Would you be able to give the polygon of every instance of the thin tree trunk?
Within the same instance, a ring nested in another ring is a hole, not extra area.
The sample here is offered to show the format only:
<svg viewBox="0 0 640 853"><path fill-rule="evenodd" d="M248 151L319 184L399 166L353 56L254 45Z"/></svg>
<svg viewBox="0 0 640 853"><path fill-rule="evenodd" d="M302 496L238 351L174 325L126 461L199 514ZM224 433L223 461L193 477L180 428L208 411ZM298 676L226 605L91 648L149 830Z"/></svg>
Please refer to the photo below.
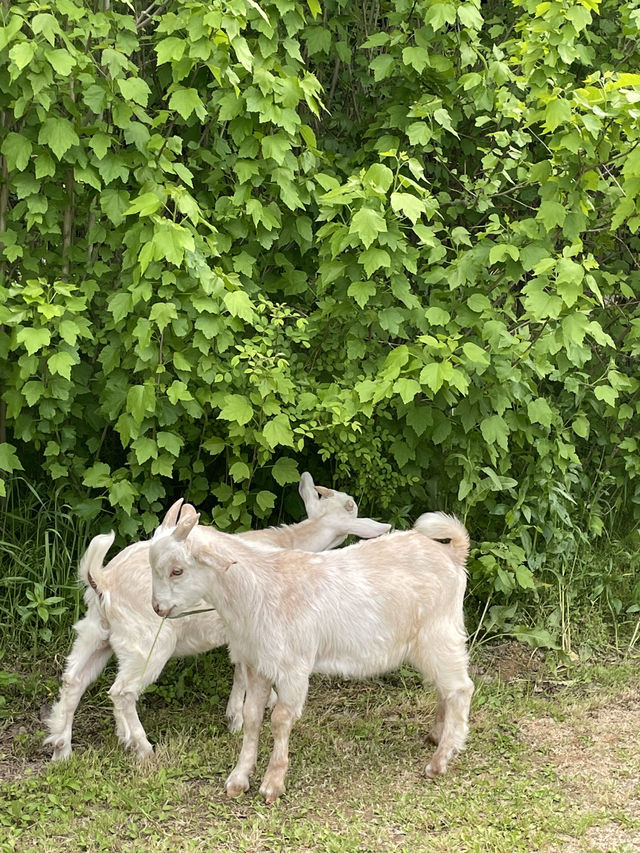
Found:
<svg viewBox="0 0 640 853"><path fill-rule="evenodd" d="M64 211L63 228L63 247L62 254L63 260L62 275L64 279L67 279L69 272L69 255L72 243L73 231L74 207L74 178L71 169L67 175L66 187L68 198L68 203Z"/></svg>

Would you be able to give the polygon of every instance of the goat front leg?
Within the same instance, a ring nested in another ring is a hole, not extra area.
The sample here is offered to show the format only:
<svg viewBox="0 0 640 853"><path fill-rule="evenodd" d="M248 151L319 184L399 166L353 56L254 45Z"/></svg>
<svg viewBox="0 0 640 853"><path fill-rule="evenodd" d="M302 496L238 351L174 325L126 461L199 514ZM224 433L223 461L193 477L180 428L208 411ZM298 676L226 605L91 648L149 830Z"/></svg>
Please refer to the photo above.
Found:
<svg viewBox="0 0 640 853"><path fill-rule="evenodd" d="M278 699L272 713L271 724L274 741L273 749L268 766L260 787L260 793L264 795L266 803L273 803L285 790L285 779L288 768L289 760L288 754L290 733L294 723L301 715L308 689L308 675L295 681L277 685L278 691Z"/></svg>
<svg viewBox="0 0 640 853"><path fill-rule="evenodd" d="M144 760L153 753L153 748L148 739L137 712L137 701L144 689L157 680L173 652L175 644L171 635L159 637L154 648L149 641L150 652L146 655L138 649L134 650L130 648L130 641L124 641L119 637L117 643L113 643L119 666L118 674L108 694L112 701L118 737L127 749L133 751L139 760Z"/></svg>
<svg viewBox="0 0 640 853"><path fill-rule="evenodd" d="M241 751L236 765L227 779L225 785L227 796L235 797L249 790L249 780L255 768L257 755L259 732L270 691L271 685L269 681L250 666L245 667L245 680L246 692L243 711L244 733Z"/></svg>

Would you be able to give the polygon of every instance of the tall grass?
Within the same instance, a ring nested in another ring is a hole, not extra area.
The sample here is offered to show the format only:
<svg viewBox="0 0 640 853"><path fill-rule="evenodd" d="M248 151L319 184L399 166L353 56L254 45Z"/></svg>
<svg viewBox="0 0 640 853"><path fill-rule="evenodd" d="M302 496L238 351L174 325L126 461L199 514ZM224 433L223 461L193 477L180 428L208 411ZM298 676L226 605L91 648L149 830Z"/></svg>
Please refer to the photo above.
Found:
<svg viewBox="0 0 640 853"><path fill-rule="evenodd" d="M35 658L43 646L69 636L67 628L80 614L82 607L82 592L77 582L76 568L78 560L92 534L86 523L76 517L55 489L48 494L24 478L15 478L8 483L7 496L0 504L0 634L3 650L30 652Z"/></svg>
<svg viewBox="0 0 640 853"><path fill-rule="evenodd" d="M589 659L604 652L614 652L618 655L629 655L640 647L640 554L638 530L616 538L605 534L595 541L584 539L565 552L552 554L535 568L536 589L512 596L506 603L494 605L490 594L486 600L474 599L472 584L467 599L468 623L471 629L471 647L501 637L514 638L534 646L555 649L572 659Z"/></svg>

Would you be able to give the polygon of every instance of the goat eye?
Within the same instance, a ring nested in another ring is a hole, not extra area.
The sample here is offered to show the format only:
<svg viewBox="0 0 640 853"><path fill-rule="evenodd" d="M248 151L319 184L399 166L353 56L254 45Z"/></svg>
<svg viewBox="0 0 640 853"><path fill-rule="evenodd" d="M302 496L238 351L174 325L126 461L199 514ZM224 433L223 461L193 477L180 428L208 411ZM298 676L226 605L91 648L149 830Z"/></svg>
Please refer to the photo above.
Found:
<svg viewBox="0 0 640 853"><path fill-rule="evenodd" d="M170 577L177 577L183 574L183 569L178 567L174 567L171 571L170 573Z"/></svg>

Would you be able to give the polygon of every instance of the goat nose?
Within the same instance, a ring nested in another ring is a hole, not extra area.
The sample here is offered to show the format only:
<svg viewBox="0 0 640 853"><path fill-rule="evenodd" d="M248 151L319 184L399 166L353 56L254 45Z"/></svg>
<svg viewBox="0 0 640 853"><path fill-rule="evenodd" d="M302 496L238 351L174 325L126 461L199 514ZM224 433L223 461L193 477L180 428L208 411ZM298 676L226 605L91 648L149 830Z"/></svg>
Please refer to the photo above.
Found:
<svg viewBox="0 0 640 853"><path fill-rule="evenodd" d="M153 598L152 604L153 608L156 613L156 614L160 615L160 606L158 602L154 599Z"/></svg>

